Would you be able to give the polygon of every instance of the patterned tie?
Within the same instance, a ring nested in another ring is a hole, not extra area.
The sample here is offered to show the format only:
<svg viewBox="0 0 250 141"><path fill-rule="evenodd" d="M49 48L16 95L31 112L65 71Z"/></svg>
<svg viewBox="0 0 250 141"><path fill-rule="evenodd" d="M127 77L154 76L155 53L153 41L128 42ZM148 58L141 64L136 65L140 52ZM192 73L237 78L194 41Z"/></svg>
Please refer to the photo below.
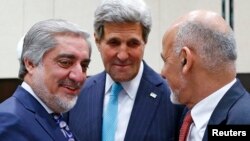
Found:
<svg viewBox="0 0 250 141"><path fill-rule="evenodd" d="M65 137L65 139L66 137L68 141L75 141L75 139L69 128L67 124L63 119L63 116L60 114L53 113L52 115L54 119L60 128L62 132Z"/></svg>
<svg viewBox="0 0 250 141"><path fill-rule="evenodd" d="M184 119L180 130L179 141L186 141L187 135L188 135L190 126L193 121L191 116L191 112L189 111L188 110L187 114L186 114Z"/></svg>
<svg viewBox="0 0 250 141"><path fill-rule="evenodd" d="M122 89L122 87L120 83L114 83L111 90L109 102L108 102L106 110L103 117L103 121L102 136L102 141L114 141L115 134L117 121L118 103L118 95L119 93Z"/></svg>

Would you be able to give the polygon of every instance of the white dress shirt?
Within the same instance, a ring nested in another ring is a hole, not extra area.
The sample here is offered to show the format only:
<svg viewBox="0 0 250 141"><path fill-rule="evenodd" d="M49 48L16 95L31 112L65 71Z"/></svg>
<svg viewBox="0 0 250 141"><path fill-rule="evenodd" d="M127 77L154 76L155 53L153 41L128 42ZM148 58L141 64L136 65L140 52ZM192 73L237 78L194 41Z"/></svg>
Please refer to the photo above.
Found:
<svg viewBox="0 0 250 141"><path fill-rule="evenodd" d="M122 84L123 90L119 93L118 100L118 107L117 124L117 128L115 134L115 141L124 141L125 136L129 121L133 107L135 99L138 89L142 75L144 66L143 67L143 62L141 62L140 68L138 73L135 78L130 81L120 83ZM105 111L106 108L108 103L111 90L111 87L114 82L110 76L110 75L107 74L106 76L105 91L104 104L103 108L104 107L103 111Z"/></svg>
<svg viewBox="0 0 250 141"><path fill-rule="evenodd" d="M235 79L229 83L213 93L195 105L191 110L191 114L193 121L193 122L190 127L189 133L187 139L187 141L202 141L203 136L207 126L209 120L215 108L219 102L225 94L232 86L236 81L236 79Z"/></svg>

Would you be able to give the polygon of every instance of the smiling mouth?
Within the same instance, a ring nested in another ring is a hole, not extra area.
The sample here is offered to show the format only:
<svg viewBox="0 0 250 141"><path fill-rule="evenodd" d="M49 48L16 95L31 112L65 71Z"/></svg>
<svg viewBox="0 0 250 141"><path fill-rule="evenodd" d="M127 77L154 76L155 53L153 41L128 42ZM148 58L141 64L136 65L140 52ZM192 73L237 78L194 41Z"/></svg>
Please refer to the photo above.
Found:
<svg viewBox="0 0 250 141"><path fill-rule="evenodd" d="M78 87L74 86L64 86L64 87L73 91L78 90L79 90L79 87L77 86Z"/></svg>
<svg viewBox="0 0 250 141"><path fill-rule="evenodd" d="M79 93L80 87L77 85L61 85L62 89L63 87L64 89L67 94L73 95L77 95Z"/></svg>

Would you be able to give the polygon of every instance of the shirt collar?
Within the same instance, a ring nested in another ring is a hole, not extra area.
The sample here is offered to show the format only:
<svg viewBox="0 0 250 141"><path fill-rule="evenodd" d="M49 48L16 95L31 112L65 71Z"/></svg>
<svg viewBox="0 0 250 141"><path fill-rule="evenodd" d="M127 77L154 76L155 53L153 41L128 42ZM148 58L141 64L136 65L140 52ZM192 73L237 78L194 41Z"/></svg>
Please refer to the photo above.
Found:
<svg viewBox="0 0 250 141"><path fill-rule="evenodd" d="M49 114L53 113L53 111L39 98L34 92L30 86L30 85L25 82L24 81L21 85L25 90L29 92L29 94L30 94L42 105Z"/></svg>
<svg viewBox="0 0 250 141"><path fill-rule="evenodd" d="M236 78L229 83L224 86L207 97L195 105L191 110L191 112L192 118L196 127L196 128L201 129L206 127L211 116L215 108L219 102L226 93L232 86L236 81Z"/></svg>
<svg viewBox="0 0 250 141"><path fill-rule="evenodd" d="M121 86L122 85L124 91L126 92L131 99L135 99L136 93L137 93L140 82L140 81L142 77L144 66L143 62L141 62L140 65L139 71L134 79L130 80L131 81L121 82ZM114 82L110 76L109 74L106 75L105 90L105 94L106 94L110 91L111 87Z"/></svg>

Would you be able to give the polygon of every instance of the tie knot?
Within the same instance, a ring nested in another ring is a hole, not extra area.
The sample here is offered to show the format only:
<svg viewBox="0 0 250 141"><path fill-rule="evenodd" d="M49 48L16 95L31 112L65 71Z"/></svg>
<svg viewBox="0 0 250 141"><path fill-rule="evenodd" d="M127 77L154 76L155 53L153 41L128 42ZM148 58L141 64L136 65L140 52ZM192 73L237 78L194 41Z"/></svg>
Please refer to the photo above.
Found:
<svg viewBox="0 0 250 141"><path fill-rule="evenodd" d="M59 120L60 120L64 117L60 114L58 113L54 113L50 114L52 115L54 119Z"/></svg>
<svg viewBox="0 0 250 141"><path fill-rule="evenodd" d="M116 96L117 96L120 91L122 90L122 85L118 82L114 82L116 83L113 83L111 90L111 95Z"/></svg>

